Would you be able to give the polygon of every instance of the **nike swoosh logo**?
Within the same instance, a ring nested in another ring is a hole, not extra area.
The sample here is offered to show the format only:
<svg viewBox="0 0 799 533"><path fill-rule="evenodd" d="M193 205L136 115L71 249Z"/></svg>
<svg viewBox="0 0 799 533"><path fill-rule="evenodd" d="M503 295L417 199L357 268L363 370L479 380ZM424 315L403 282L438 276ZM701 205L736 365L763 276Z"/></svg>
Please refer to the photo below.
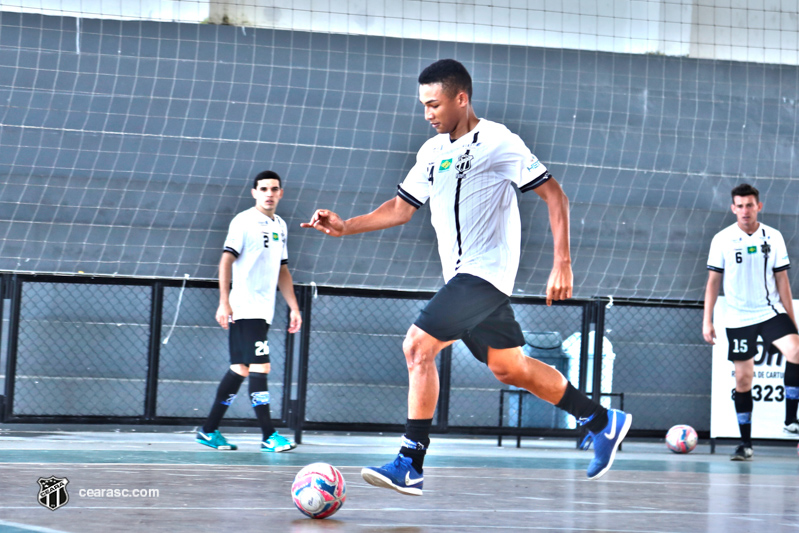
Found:
<svg viewBox="0 0 799 533"><path fill-rule="evenodd" d="M611 428L610 433L605 433L604 436L609 439L611 440L615 438L616 434L616 412L613 412L613 415Z"/></svg>
<svg viewBox="0 0 799 533"><path fill-rule="evenodd" d="M414 485L422 482L423 481L423 477L413 480L410 477L410 473L406 471L406 477L405 482L406 486Z"/></svg>

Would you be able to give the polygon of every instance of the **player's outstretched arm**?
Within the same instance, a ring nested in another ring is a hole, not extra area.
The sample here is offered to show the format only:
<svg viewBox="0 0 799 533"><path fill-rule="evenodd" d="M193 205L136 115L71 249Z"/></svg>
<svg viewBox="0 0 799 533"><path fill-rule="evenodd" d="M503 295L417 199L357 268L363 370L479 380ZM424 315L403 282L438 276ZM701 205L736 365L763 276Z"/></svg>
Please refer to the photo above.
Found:
<svg viewBox="0 0 799 533"><path fill-rule="evenodd" d="M404 224L410 220L417 209L399 197L395 197L368 214L358 216L344 221L335 213L329 210L323 209L316 210L310 221L306 223L301 223L302 228L312 228L335 237L350 235L385 229Z"/></svg>
<svg viewBox="0 0 799 533"><path fill-rule="evenodd" d="M724 275L720 272L710 270L708 273L708 280L705 293L703 319L703 336L705 341L711 345L715 344L716 333L713 324L713 312L718 296L723 276Z"/></svg>
<svg viewBox="0 0 799 533"><path fill-rule="evenodd" d="M573 285L573 274L571 266L569 228L569 215L568 198L555 178L551 178L534 190L546 203L548 208L550 224L553 233L554 249L554 258L553 267L547 283L546 296L547 305L551 305L553 300L564 300L572 297Z"/></svg>

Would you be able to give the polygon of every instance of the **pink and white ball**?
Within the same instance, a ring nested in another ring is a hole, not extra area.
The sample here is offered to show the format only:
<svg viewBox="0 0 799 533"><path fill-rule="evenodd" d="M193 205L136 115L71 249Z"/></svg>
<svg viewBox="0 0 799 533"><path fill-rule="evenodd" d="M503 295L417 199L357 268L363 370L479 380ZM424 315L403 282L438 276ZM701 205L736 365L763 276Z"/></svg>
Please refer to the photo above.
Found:
<svg viewBox="0 0 799 533"><path fill-rule="evenodd" d="M295 477L291 490L292 498L295 505L306 516L316 519L326 518L337 512L343 505L346 499L346 487L344 479L340 471L328 463L312 463L301 469Z"/></svg>
<svg viewBox="0 0 799 533"><path fill-rule="evenodd" d="M675 425L667 431L666 440L666 444L669 450L673 452L682 454L691 452L696 447L698 440L698 436L694 428L688 425Z"/></svg>

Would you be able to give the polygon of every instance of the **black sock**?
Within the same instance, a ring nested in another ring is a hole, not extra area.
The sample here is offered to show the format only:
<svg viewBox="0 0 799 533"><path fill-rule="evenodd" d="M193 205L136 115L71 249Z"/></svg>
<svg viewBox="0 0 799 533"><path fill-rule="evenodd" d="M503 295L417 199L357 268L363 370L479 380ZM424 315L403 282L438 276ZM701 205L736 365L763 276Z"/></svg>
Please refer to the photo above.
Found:
<svg viewBox="0 0 799 533"><path fill-rule="evenodd" d="M233 402L244 379L245 378L229 369L221 380L217 390L217 394L207 419L202 428L203 433L208 434L218 429L221 420L230 404Z"/></svg>
<svg viewBox="0 0 799 533"><path fill-rule="evenodd" d="M786 409L785 426L797 421L797 409L799 406L799 365L786 361L784 377L784 382L786 393Z"/></svg>
<svg viewBox="0 0 799 533"><path fill-rule="evenodd" d="M249 389L252 405L262 431L264 442L274 433L275 429L271 419L270 398L267 382L267 374L264 373L250 372L249 377Z"/></svg>
<svg viewBox="0 0 799 533"><path fill-rule="evenodd" d="M751 423L753 407L753 400L751 390L744 392L740 392L736 390L734 396L735 410L736 410L742 443L751 446Z"/></svg>
<svg viewBox="0 0 799 533"><path fill-rule="evenodd" d="M432 419L407 419L406 424L406 432L402 439L402 445L399 452L404 456L411 458L413 466L419 473L422 473L425 454L430 442L429 435L432 424Z"/></svg>
<svg viewBox="0 0 799 533"><path fill-rule="evenodd" d="M561 399L556 405L559 408L572 415L592 433L597 433L603 429L608 423L607 409L585 395L575 388L571 383L567 383L566 391Z"/></svg>

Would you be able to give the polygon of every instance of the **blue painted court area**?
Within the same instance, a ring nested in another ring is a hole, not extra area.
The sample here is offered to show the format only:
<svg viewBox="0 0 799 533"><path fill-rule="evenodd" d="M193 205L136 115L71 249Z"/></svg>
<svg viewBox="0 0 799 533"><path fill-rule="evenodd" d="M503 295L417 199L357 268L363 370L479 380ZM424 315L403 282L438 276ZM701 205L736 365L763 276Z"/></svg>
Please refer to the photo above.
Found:
<svg viewBox="0 0 799 533"><path fill-rule="evenodd" d="M224 432L240 449L232 452L218 452L194 443L193 431L162 428L122 428L118 431L87 428L46 431L42 427L5 425L0 431L0 532L53 532L95 533L117 530L165 532L228 531L305 533L318 531L414 533L452 531L527 531L718 532L799 532L799 458L795 447L756 445L753 462L729 462L732 444L720 444L715 455L704 442L689 455L674 455L660 442L626 441L611 471L598 481L585 480L585 469L593 452L575 450L573 440L524 438L521 448L496 446L496 438L435 437L426 462L424 496L414 497L370 486L360 479L361 466L382 464L393 458L398 448L398 436L306 433L296 451L273 455L260 453L258 435L240 428ZM323 520L309 520L295 509L288 492L295 473L304 465L318 461L331 463L341 470L347 483L347 503L334 517ZM68 500L53 511L39 503L40 478L67 479Z"/></svg>

